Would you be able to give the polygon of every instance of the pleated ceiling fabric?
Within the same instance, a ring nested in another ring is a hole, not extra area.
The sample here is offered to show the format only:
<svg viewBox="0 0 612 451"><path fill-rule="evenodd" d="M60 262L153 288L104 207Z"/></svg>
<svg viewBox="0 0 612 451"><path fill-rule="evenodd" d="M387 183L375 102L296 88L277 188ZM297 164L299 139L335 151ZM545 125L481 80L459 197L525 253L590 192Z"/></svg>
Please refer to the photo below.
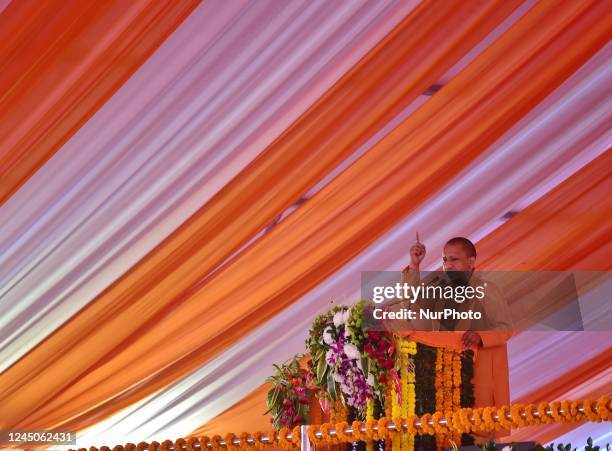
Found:
<svg viewBox="0 0 612 451"><path fill-rule="evenodd" d="M218 272L186 297L177 292L189 276L176 269L166 276L172 257L200 244L197 239L181 243L172 254L167 243L197 224L202 216L244 206L240 201L227 205L215 198L171 237L153 255L108 290L103 296L120 286L133 286L141 269L149 275L138 287L138 300L113 294L113 315L101 308L100 298L1 376L1 401L9 418L5 424L22 427L63 424L81 428L85 424L79 413L117 409L108 398L131 392L120 401L133 402L210 358L240 336L267 319L321 281L435 192L443 181L453 177L593 55L608 40L608 30L601 18L611 14L601 1L556 5L540 3L429 101L309 201L236 259L231 265ZM290 147L272 167L264 155L249 168L272 168L299 170L304 177L313 177L335 158L331 151L307 168L299 165L299 160ZM240 200L283 204L282 200L266 196L269 188L257 191L255 182L269 185L264 172L249 184L251 196ZM207 246L223 224L216 223L198 231L198 239L206 232ZM258 174L255 169L235 179L224 192L230 192L248 176ZM293 180L286 188L304 189L305 180ZM42 394L36 379L42 377L43 366L46 389ZM164 291L155 281L162 280L170 289ZM182 266L193 270L197 258ZM247 228L236 220L230 226ZM139 330L134 320L141 320ZM19 390L19 401L13 396Z"/></svg>
<svg viewBox="0 0 612 451"><path fill-rule="evenodd" d="M612 224L606 220L612 213L612 203L609 199L609 194L612 189L612 152L607 151L546 196L519 214L504 227L497 229L479 243L479 251L482 261L482 268L489 270L512 270L587 271L611 271L612 265L609 258L611 247Z"/></svg>
<svg viewBox="0 0 612 451"><path fill-rule="evenodd" d="M421 206L396 227L322 283L254 331L244 336L221 354L188 376L160 391L141 403L84 432L84 439L96 444L107 434L129 440L139 436L158 440L168 435L184 435L223 412L223 417L230 418L235 409L226 410L245 397L268 376L272 365L304 350L303 341L312 318L328 307L330 299L351 301L359 297L360 271L373 268L393 270L405 265L407 243L414 241L414 230L419 230L426 239L430 250L426 264L435 268L440 264L436 251L453 233L472 237L485 236L505 222L499 218L509 211L523 209L606 151L610 141L607 125L610 119L610 100L606 95L606 87L612 80L612 69L608 63L610 50L607 46L510 130L476 162L436 194L435 198ZM549 340L544 348L532 339L527 346L517 346L513 367L523 358L527 364L520 369L525 378L516 380L515 391L537 380L537 385L544 384L564 370L549 364L563 357L565 348L550 356L547 365L555 369L550 376L546 366L537 367L537 379L530 370L534 364L533 357L552 347ZM237 406L245 422L237 425L266 420L255 407L250 418L241 401ZM573 361L579 365L582 357L588 360L589 355L582 350ZM600 348L592 343L589 349L595 352ZM591 338L595 344L607 342ZM483 194L482 186L490 187ZM217 418L210 424L219 425ZM573 344L578 336L572 335Z"/></svg>
<svg viewBox="0 0 612 451"><path fill-rule="evenodd" d="M576 2L494 1L285 2L147 2L24 2L8 3L0 17L0 234L0 428L66 428L80 430L88 445L171 438L194 433L242 432L269 427L262 401L270 365L303 350L303 338L314 315L328 307L330 298L350 303L357 296L360 270L402 268L415 229L424 231L431 251L451 234L468 236L478 243L481 269L610 270L611 154L610 44L612 11L605 0ZM514 337L509 346L513 400L594 396L611 391L609 332L558 332L542 335L526 332ZM514 431L511 440L548 440L588 432L604 438L600 425L561 425ZM602 291L592 286L582 301L601 305ZM438 257L430 251L424 266L439 267ZM585 322L602 321L590 311Z"/></svg>
<svg viewBox="0 0 612 451"><path fill-rule="evenodd" d="M212 233L219 234L218 240L227 248L234 242L236 247L241 245L239 232L244 236L250 229L252 234L260 225L243 224L239 221L250 217L247 213L251 210L258 210L260 203L271 212L262 216L262 224L269 222L280 207L281 212L287 205L287 199L291 199L291 192L283 190L278 179L278 171L285 168L290 169L296 174L300 173L300 179L291 178L292 173L286 173L287 183L295 182L294 190L303 191L307 186L307 174L316 177L319 170L319 176L336 161L332 152L326 148L324 155L313 152L305 154L300 146L285 147L300 138L301 128L291 128L292 133L287 133L268 151L229 185L224 189L222 197L213 198L201 212L180 228L168 242L158 248L155 254L151 254L143 264L137 267L105 293L105 298L116 310L121 303L130 304L123 319L115 315L113 321L126 321L125 325L117 327L119 323L107 324L117 344L125 337L139 333L134 320L138 318L155 322L154 314L165 315L162 305L169 306L176 302L174 297L193 283L205 268L204 263L209 264L210 271L233 251L231 247L224 253L217 252L218 257L213 258L206 249L215 249L217 242L212 240ZM298 123L310 128L316 123L323 125L320 115L327 110L327 114L338 114L338 102L343 101L350 104L356 98L345 96L347 82L351 88L352 96L359 92L359 83L372 83L360 75L365 70L386 71L390 76L397 77L396 73L389 70L389 65L394 61L408 72L405 61L398 59L390 60L384 58L366 57L357 67L341 80L327 96L335 107L332 111L321 101ZM437 23L441 18L441 13L438 8L426 4L419 9L393 33L382 42L374 51L374 56L386 51L391 44L406 49L405 35L398 34L401 30L412 39L415 46L429 41L415 33L415 27L409 27L417 16L425 33L437 33L442 38L442 32L436 28L426 27L427 23ZM468 37L474 42L483 37L514 5L504 1L505 8L495 8L491 4L483 11L477 10L470 13L476 23L484 21L484 28L466 34L470 21L464 28L458 27L456 32L446 44L452 48L456 46L469 48L470 41ZM423 74L410 71L413 75L404 78L403 90L411 89L414 96L433 81L451 65L453 61L446 62L442 67L435 58L439 54L433 53L428 61L434 61L426 69L440 71L432 74L427 71ZM106 316L100 312L106 309L104 301L98 299L91 307L80 314L80 318L91 315L90 320L97 324L105 324ZM101 339L105 344L100 347L93 345L101 352L97 357L88 352L90 358L97 359L104 355L114 344L99 334L97 340ZM406 93L379 89L379 95L396 105L398 95ZM458 7L458 13L445 15L446 20L454 20L463 24L467 10ZM284 197L273 202L264 195L274 185L276 192L281 193ZM341 144L346 146L346 135L338 135L337 128L330 131L342 139ZM53 380L52 372L48 367L44 374L47 381ZM135 290L134 281L139 278L146 283ZM163 283L169 289L166 293L159 283L153 290L152 281ZM186 259L184 253L197 251L195 258ZM153 297L162 303L153 310L151 301ZM357 110L354 117L363 122L363 112ZM117 294L126 289L132 290L128 297ZM226 224L218 223L221 210L226 220ZM70 326L66 325L61 329L67 338ZM56 334L45 343L55 342L60 336ZM338 147L338 152L346 154L346 147ZM416 81L423 84L418 90L413 86ZM172 269L164 279L158 271L167 272ZM432 16L428 21L421 18L423 14ZM302 165L295 166L300 159L307 159ZM350 116L344 114L343 121L348 123ZM413 99L402 96L403 101L408 103ZM87 347L91 344L85 340L80 342ZM432 77L424 83L420 77ZM21 364L17 364L14 368L5 373L6 376ZM71 324L83 326L80 320ZM445 52L446 47L440 47L439 53ZM457 51L455 56L457 60L462 54ZM34 350L23 362L38 351ZM367 98L372 99L372 93L368 92ZM231 215L232 210L235 214L240 213L239 217ZM117 330L124 330L125 334L117 333ZM61 348L66 349L66 344L60 344ZM389 99L390 91L395 97ZM182 270L177 270L180 261ZM321 138L329 139L324 133ZM83 331L92 329L88 326ZM275 164L272 168L271 161ZM51 389L49 396L53 394Z"/></svg>
<svg viewBox="0 0 612 451"><path fill-rule="evenodd" d="M197 0L166 1L136 0L128 3L118 0L103 0L94 2L78 0L55 0L47 1L26 0L11 2L0 16L0 206L72 136L93 115L184 20L201 1Z"/></svg>
<svg viewBox="0 0 612 451"><path fill-rule="evenodd" d="M399 1L387 3L358 2L330 4L289 2L281 15L276 1L244 2L212 1L203 3L115 95L88 121L64 147L0 208L0 299L0 372L8 367L70 318L158 245L239 173L300 116L414 8L414 3ZM252 38L243 46L243 32ZM272 21L262 22L260 17L273 17Z"/></svg>

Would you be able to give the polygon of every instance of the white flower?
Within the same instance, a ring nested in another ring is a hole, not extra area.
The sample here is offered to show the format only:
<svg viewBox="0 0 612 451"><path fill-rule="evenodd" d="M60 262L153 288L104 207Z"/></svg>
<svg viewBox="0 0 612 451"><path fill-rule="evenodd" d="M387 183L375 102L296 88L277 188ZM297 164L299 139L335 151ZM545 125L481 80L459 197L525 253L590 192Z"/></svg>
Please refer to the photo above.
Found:
<svg viewBox="0 0 612 451"><path fill-rule="evenodd" d="M358 348L354 345L350 343L345 343L343 349L344 353L346 354L349 359L357 360L361 358Z"/></svg>
<svg viewBox="0 0 612 451"><path fill-rule="evenodd" d="M333 319L334 326L337 328L344 324L345 323L342 311L339 311L334 314Z"/></svg>
<svg viewBox="0 0 612 451"><path fill-rule="evenodd" d="M331 328L329 327L328 327L324 330L323 335L323 340L325 344L330 345L334 342L334 341L330 332L331 332Z"/></svg>
<svg viewBox="0 0 612 451"><path fill-rule="evenodd" d="M349 307L343 314L343 318L342 318L344 323L348 323L349 318L350 316L351 310Z"/></svg>
<svg viewBox="0 0 612 451"><path fill-rule="evenodd" d="M372 373L369 373L367 379L367 384L372 387L374 386L375 381L374 377Z"/></svg>
<svg viewBox="0 0 612 451"><path fill-rule="evenodd" d="M344 381L343 377L339 374L335 372L334 372L332 376L335 381L340 384L342 384Z"/></svg>

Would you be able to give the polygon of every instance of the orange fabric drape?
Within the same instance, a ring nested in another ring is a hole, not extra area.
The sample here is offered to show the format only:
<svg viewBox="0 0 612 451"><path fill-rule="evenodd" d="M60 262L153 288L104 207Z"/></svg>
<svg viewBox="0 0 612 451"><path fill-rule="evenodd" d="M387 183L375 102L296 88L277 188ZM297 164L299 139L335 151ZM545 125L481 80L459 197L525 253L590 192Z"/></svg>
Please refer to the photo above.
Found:
<svg viewBox="0 0 612 451"><path fill-rule="evenodd" d="M502 1L483 4L479 2L444 3L424 2L279 139L203 208L153 252L71 321L0 377L0 396L6 403L0 418L2 424L14 424L26 419L41 424L57 424L99 405L100 400L114 399L107 411L111 412L143 395L143 389L121 394L142 381L141 376L155 375L155 383L146 385L149 391L164 385L200 364L256 324L251 324L227 336L227 341L215 340L205 346L206 352L196 352L172 368L165 366L186 354L182 351L175 355L160 348L155 353L161 360L138 376L139 382L126 374L136 365L122 364L122 375L114 371L117 384L111 391L101 390L94 398L64 402L73 396L69 391L122 355L128 346L165 318L178 318L176 309L184 300L178 296L226 259L354 150L377 131L380 124L386 122L410 103L508 15L520 2ZM37 417L41 407L49 404L52 398L71 412L57 410L48 418ZM171 341L181 342L192 350L205 340L183 341L178 332ZM220 282L227 290L236 281L248 280L243 273ZM228 299L225 295L205 305L215 307ZM258 268L257 257L241 268ZM97 407L89 416L100 418L102 407ZM82 428L90 420L84 419L72 422ZM256 320L263 321L271 315L272 311ZM19 402L11 401L19 391ZM58 399L62 392L67 398ZM218 324L228 326L225 320Z"/></svg>
<svg viewBox="0 0 612 451"><path fill-rule="evenodd" d="M609 194L612 190L612 153L608 150L549 193L524 210L502 227L498 228L478 243L479 261L479 269L490 271L506 270L593 271L609 271L612 267L610 260L610 236L612 236L612 225L609 220L612 215L612 202Z"/></svg>
<svg viewBox="0 0 612 451"><path fill-rule="evenodd" d="M270 384L263 384L256 389L241 401L197 429L190 434L192 436L199 436L206 435L211 436L218 434L224 436L228 433L267 431L272 428L270 415L262 415L267 409L266 401L267 393L270 388Z"/></svg>
<svg viewBox="0 0 612 451"><path fill-rule="evenodd" d="M612 205L609 194L612 190L612 153L608 152L595 160L524 210L478 243L478 250L487 268L500 268L507 269L519 266L524 270L543 268L528 265L543 265L545 270L609 270L609 253L598 260L588 260L586 267L582 256L585 248L592 249L603 244L612 234L611 226L604 219L610 216ZM192 435L250 431L255 431L269 426L269 418L261 415L266 409L265 391L260 386L247 397L194 431ZM568 365L567 373L546 385L538 388L515 402L523 403L549 401L561 398L576 387L587 384L589 379L607 370L612 356L612 351L609 349L577 368ZM542 440L556 438L550 431L556 431L559 435L578 426L567 424L545 429L530 428L530 434L535 434ZM568 249L562 260L544 261L541 256L555 255L550 251L557 248ZM444 334L448 347L459 344L462 332ZM607 225L608 233L590 234L601 224ZM551 236L554 231L555 240L541 238ZM575 236L581 235L582 239L577 242ZM533 440L530 435L524 435L525 439ZM250 417L242 412L251 412ZM526 245L517 246L517 242Z"/></svg>
<svg viewBox="0 0 612 451"><path fill-rule="evenodd" d="M549 402L563 398L567 393L576 387L587 384L590 379L610 369L610 362L612 362L612 348L607 349L576 368L573 368L555 380L535 390L515 401L515 402L524 404L531 403ZM605 394L610 394L612 391L612 380L608 385L608 389Z"/></svg>
<svg viewBox="0 0 612 451"><path fill-rule="evenodd" d="M10 3L0 16L0 205L4 202L78 130L118 89L183 21L201 1L197 0L168 1L138 0L127 2L120 0L53 0L47 1L21 0Z"/></svg>

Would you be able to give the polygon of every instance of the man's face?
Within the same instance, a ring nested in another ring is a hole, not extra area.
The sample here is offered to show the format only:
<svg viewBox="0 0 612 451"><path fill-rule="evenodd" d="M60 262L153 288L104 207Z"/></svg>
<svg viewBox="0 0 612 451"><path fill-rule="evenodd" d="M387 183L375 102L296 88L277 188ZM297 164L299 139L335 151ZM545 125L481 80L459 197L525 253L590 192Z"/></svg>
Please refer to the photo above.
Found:
<svg viewBox="0 0 612 451"><path fill-rule="evenodd" d="M461 271L466 272L473 271L475 266L475 257L470 257L461 245L450 244L445 246L443 250L443 266L445 271Z"/></svg>

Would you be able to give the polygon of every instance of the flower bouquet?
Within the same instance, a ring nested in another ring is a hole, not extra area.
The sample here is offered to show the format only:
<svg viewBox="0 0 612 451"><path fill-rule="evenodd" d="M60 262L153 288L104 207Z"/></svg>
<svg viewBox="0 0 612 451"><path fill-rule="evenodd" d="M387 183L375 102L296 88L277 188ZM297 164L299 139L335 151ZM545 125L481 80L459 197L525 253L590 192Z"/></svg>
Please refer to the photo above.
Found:
<svg viewBox="0 0 612 451"><path fill-rule="evenodd" d="M271 421L277 431L284 427L291 429L297 425L308 424L309 406L309 398L316 389L312 385L311 376L311 372L305 369L300 366L300 360L305 357L302 355L295 355L288 364L274 365L275 370L275 374L267 378L266 382L273 385L267 395L267 402L268 410L264 414L271 413L272 417Z"/></svg>
<svg viewBox="0 0 612 451"><path fill-rule="evenodd" d="M361 301L352 307L342 306L335 306L327 312L317 317L311 328L306 344L312 358L314 371L313 378L322 389L322 407L326 412L326 402L340 399L347 406L355 409L358 418L365 419L367 401L376 397L383 402L388 374L394 371L394 349L392 337L382 332L369 332L362 330L362 314L367 305L366 301Z"/></svg>

